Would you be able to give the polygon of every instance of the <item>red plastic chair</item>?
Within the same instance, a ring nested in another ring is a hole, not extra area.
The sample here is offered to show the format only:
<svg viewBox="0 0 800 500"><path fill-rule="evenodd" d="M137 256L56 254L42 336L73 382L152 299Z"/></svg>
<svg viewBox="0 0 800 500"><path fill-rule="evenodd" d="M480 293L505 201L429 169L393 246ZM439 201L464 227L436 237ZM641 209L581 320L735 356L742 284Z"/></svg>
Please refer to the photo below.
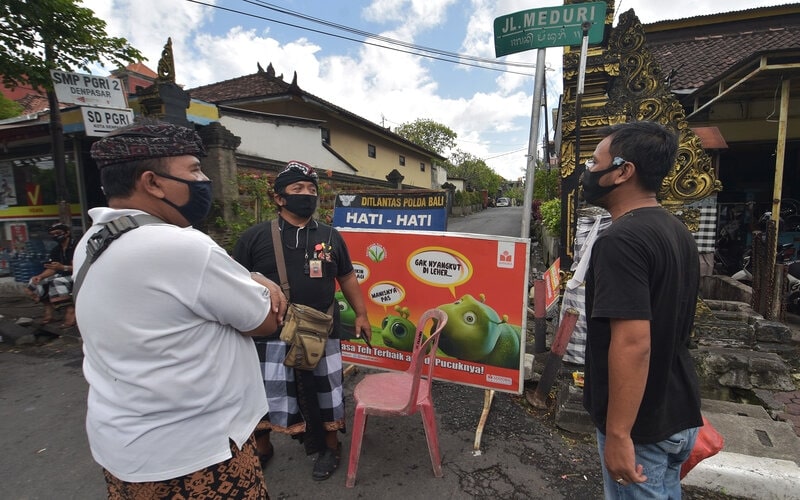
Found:
<svg viewBox="0 0 800 500"><path fill-rule="evenodd" d="M409 416L421 412L427 443L435 477L443 477L434 407L431 395L432 378L439 335L447 321L447 315L439 309L428 309L418 320L414 345L410 366L405 372L391 372L366 375L355 387L354 396L356 404L346 484L348 488L354 487L366 422L369 415L386 416ZM423 330L429 320L434 320L433 330L424 342ZM425 378L422 378L422 368L426 368Z"/></svg>

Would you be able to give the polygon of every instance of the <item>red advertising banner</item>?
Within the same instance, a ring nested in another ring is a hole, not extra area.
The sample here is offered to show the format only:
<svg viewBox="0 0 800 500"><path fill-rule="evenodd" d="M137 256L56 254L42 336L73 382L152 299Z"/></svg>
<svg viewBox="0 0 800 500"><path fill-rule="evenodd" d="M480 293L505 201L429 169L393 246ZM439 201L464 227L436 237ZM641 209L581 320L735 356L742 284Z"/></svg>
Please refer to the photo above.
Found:
<svg viewBox="0 0 800 500"><path fill-rule="evenodd" d="M8 223L7 226L10 231L11 240L13 249L19 252L24 251L25 247L25 243L29 240L28 229L27 224L23 222L19 223Z"/></svg>
<svg viewBox="0 0 800 500"><path fill-rule="evenodd" d="M545 297L545 308L548 309L556 302L559 296L560 282L560 258L557 258L551 267L546 272L544 275L544 279L546 284Z"/></svg>
<svg viewBox="0 0 800 500"><path fill-rule="evenodd" d="M441 334L436 361L435 378L462 384L518 394L522 392L527 300L529 241L521 238L455 233L418 231L388 231L339 228L347 244L366 303L373 333L370 349L363 340L353 337L354 314L340 292L342 355L344 363L401 371L408 367L417 321L425 310L437 307L448 314L448 322Z"/></svg>

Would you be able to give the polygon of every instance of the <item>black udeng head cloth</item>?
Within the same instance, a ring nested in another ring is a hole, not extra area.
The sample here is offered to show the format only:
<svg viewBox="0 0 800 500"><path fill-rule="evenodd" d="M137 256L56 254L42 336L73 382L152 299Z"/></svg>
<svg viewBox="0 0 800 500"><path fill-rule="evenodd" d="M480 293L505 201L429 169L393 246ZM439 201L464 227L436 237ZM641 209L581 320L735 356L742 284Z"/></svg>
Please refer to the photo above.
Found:
<svg viewBox="0 0 800 500"><path fill-rule="evenodd" d="M121 130L117 133L113 133L94 143L91 148L91 155L99 168L114 164L146 159L190 155L201 157L207 156L201 139L195 131L188 128L165 122L151 122L131 126Z"/></svg>

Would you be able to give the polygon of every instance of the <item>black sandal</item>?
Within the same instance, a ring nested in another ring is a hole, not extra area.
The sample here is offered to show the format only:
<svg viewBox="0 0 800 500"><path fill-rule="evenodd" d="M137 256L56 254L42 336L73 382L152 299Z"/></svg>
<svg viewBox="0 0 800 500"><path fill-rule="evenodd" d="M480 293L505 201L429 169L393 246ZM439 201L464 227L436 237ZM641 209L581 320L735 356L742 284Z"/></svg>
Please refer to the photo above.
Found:
<svg viewBox="0 0 800 500"><path fill-rule="evenodd" d="M315 463L313 471L312 478L317 481L327 480L338 467L340 462L341 448L341 443L339 443L336 449L326 448L320 453Z"/></svg>

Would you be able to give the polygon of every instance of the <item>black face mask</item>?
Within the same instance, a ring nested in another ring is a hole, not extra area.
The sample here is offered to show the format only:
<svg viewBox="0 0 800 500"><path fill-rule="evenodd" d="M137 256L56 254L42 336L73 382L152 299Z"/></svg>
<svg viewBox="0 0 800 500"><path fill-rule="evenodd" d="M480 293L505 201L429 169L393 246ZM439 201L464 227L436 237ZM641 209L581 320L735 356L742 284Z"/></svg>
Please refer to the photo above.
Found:
<svg viewBox="0 0 800 500"><path fill-rule="evenodd" d="M287 203L282 207L301 218L307 218L312 216L317 206L317 195L295 194L284 194L282 196Z"/></svg>
<svg viewBox="0 0 800 500"><path fill-rule="evenodd" d="M67 237L67 235L65 234L59 234L61 235L56 235L52 236L52 239L57 242L60 243L64 241Z"/></svg>
<svg viewBox="0 0 800 500"><path fill-rule="evenodd" d="M189 201L182 206L178 206L165 198L162 198L163 201L174 208L192 225L196 224L206 217L210 210L212 202L212 186L211 181L192 181L165 174L154 172L158 176L170 179L184 183L189 187Z"/></svg>
<svg viewBox="0 0 800 500"><path fill-rule="evenodd" d="M581 176L580 180L580 184L582 188L584 200L588 203L593 204L618 187L618 183L607 186L602 186L598 183L604 175L618 168L624 164L624 160L618 163L616 158L610 167L601 171L595 171L585 170Z"/></svg>

